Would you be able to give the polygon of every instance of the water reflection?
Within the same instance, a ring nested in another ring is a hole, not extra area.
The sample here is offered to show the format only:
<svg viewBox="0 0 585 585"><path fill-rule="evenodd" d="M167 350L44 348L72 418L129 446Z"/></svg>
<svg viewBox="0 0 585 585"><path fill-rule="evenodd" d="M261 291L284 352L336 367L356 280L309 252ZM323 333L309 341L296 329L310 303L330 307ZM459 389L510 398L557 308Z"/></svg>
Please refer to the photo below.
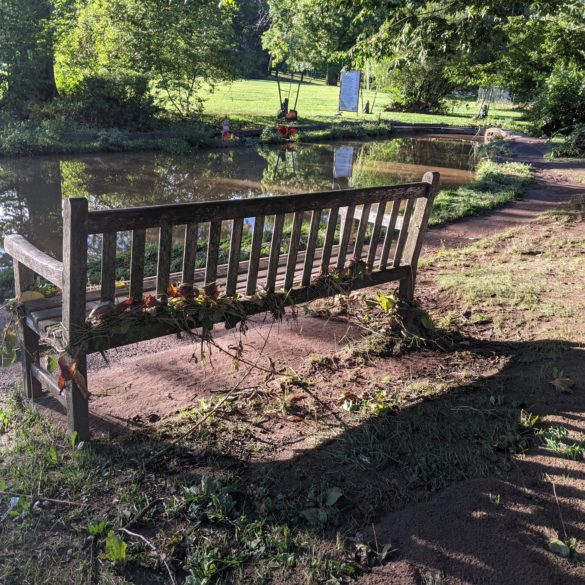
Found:
<svg viewBox="0 0 585 585"><path fill-rule="evenodd" d="M0 237L9 233L20 233L44 250L59 257L61 248L61 202L64 197L84 196L88 198L92 209L97 209L253 197L264 195L371 186L419 180L427 169L441 171L443 186L456 186L472 180L472 143L468 140L403 138L376 142L353 142L322 145L289 145L282 147L241 148L201 152L186 157L146 153L0 159Z"/></svg>

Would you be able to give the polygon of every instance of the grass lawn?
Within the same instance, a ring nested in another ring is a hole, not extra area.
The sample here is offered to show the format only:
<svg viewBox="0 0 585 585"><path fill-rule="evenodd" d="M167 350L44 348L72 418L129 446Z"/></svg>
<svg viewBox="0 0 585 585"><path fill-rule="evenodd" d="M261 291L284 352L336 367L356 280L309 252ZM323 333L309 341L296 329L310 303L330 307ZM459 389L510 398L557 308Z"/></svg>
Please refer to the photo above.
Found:
<svg viewBox="0 0 585 585"><path fill-rule="evenodd" d="M301 122L375 121L379 116L382 120L403 123L437 123L455 125L476 125L477 121L472 119L479 109L479 105L473 100L450 100L450 112L443 114L419 114L395 112L382 112L389 100L389 94L380 92L375 99L373 114L369 115L345 112L340 116L336 115L339 92L339 87L325 85L322 80L308 80L301 85L297 107ZM273 124L279 107L278 85L274 79L267 78L258 80L241 80L228 84L218 85L213 92L208 92L205 96L205 117L215 120L228 116L233 121L246 127ZM483 123L490 125L506 126L522 124L521 120L523 112L502 104L496 104L491 110L491 117ZM294 106L297 83L292 82L290 94L290 108ZM289 81L281 81L281 89L285 98L289 93ZM364 95L364 100L369 99L371 106L374 102L374 92Z"/></svg>

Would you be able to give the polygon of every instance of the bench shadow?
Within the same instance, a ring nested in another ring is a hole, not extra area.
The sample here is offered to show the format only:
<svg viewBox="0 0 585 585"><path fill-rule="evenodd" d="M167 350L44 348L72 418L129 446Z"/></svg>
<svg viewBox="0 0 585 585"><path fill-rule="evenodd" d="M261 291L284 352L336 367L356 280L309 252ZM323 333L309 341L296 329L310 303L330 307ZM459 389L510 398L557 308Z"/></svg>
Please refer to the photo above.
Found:
<svg viewBox="0 0 585 585"><path fill-rule="evenodd" d="M547 474L558 478L563 466L554 467L554 453L525 459L511 456L525 448L542 450L542 442L519 424L521 410L541 417L552 413L568 418L571 429L583 433L585 424L579 414L585 410L585 388L579 387L572 394L556 394L550 385L553 367L582 385L585 379L584 346L551 340L510 343L484 341L468 338L452 351L466 350L479 356L507 357L506 366L490 376L461 385L435 397L429 397L401 410L388 410L316 446L301 440L297 448L292 444L285 459L257 461L231 447L226 453L207 454L196 437L173 445L169 436L135 430L129 440L133 444L145 439L144 455L166 449L164 456L146 463L147 458L130 458L126 464L144 472L153 484L175 475L188 485L197 484L211 469L237 472L245 485L265 485L273 501L292 502L297 506L268 509L268 522L283 526L297 523L334 545L339 531L350 537L376 524L377 540L390 542L400 550L391 561L373 572L371 584L382 583L396 575L393 569L403 562L410 565L416 581L387 581L401 583L421 581L420 567L464 582L509 584L525 581L535 584L556 583L580 585L583 579L576 575L575 564L547 552L546 530L556 529L561 535L558 512L554 499L535 495ZM570 536L585 541L585 532L578 503L585 498L585 474L581 468L567 468L572 481L559 482L557 490L565 525ZM318 505L329 517L326 523L314 525L298 519L298 502L304 500L310 509L310 494L323 494L333 486L344 492L334 506ZM110 438L97 438L91 445L97 456L109 460L113 454ZM245 512L252 517L259 515L246 494ZM127 425L112 423L111 432L127 432ZM494 496L504 493L502 506L493 503ZM93 416L92 426L104 423Z"/></svg>

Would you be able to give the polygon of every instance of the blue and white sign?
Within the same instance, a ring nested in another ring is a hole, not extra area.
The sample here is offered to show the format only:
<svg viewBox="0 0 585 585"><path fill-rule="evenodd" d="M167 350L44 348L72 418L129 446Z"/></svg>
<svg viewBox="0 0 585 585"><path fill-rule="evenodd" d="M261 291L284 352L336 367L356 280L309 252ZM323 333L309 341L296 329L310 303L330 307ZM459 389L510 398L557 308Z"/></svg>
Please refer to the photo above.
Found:
<svg viewBox="0 0 585 585"><path fill-rule="evenodd" d="M341 73L339 100L338 110L341 111L358 112L359 104L359 99L361 79L361 71L345 71Z"/></svg>

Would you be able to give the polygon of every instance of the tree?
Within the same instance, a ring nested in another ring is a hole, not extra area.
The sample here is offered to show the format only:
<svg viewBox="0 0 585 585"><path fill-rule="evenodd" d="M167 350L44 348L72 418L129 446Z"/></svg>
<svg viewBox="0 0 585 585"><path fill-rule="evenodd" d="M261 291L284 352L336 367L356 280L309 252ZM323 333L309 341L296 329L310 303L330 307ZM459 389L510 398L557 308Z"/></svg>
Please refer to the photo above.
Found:
<svg viewBox="0 0 585 585"><path fill-rule="evenodd" d="M351 14L341 9L337 2L333 0L268 0L271 27L263 34L263 46L271 54L273 65L285 64L294 71L316 70L321 71L330 71L335 74L339 72L341 65L348 59L341 54L350 48L354 41ZM336 83L336 74L328 80Z"/></svg>
<svg viewBox="0 0 585 585"><path fill-rule="evenodd" d="M29 103L48 102L58 95L54 72L54 31L52 20L56 6L49 0L0 0L0 65L2 69L2 100L5 107L21 115L26 115Z"/></svg>

